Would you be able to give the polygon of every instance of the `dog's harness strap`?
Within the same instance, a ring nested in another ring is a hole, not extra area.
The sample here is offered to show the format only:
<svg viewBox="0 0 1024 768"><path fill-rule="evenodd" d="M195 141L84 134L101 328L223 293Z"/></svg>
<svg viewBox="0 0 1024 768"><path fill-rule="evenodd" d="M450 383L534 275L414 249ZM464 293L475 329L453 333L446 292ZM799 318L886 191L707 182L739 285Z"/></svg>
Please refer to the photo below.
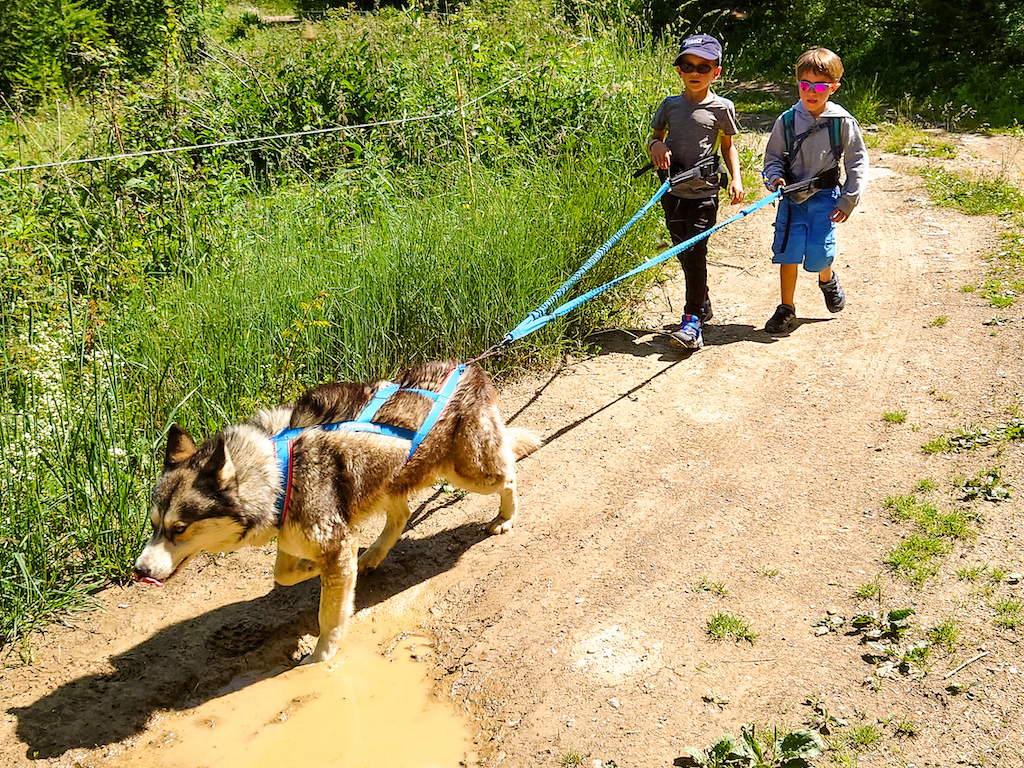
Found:
<svg viewBox="0 0 1024 768"><path fill-rule="evenodd" d="M275 501L278 518L277 525L280 529L286 518L292 483L292 458L294 441L307 429L317 428L326 431L341 430L372 433L409 441L410 447L406 460L410 459L417 448L441 416L465 369L466 364L460 364L450 371L438 392L413 388L401 389L397 383L390 384L377 392L354 421L317 425L295 428L285 428L270 438L274 444L277 464L282 476L282 486ZM375 423L370 421L384 403L398 391L415 393L429 398L435 402L418 431L411 430L386 424Z"/></svg>
<svg viewBox="0 0 1024 768"><path fill-rule="evenodd" d="M372 422L375 415L380 408L399 388L398 383L391 383L378 391L370 401L354 420L356 422Z"/></svg>
<svg viewBox="0 0 1024 768"><path fill-rule="evenodd" d="M419 393L434 399L434 404L420 428L412 439L407 461L411 458L420 444L441 416L465 369L465 364L460 364L452 369L449 373L439 392L417 390Z"/></svg>
<svg viewBox="0 0 1024 768"><path fill-rule="evenodd" d="M277 524L279 528L283 525L286 516L292 482L292 451L294 440L294 435L285 435L285 433L295 433L300 430L285 430L272 438L274 442L278 467L281 471L283 479L283 484L275 501L275 505L278 517Z"/></svg>

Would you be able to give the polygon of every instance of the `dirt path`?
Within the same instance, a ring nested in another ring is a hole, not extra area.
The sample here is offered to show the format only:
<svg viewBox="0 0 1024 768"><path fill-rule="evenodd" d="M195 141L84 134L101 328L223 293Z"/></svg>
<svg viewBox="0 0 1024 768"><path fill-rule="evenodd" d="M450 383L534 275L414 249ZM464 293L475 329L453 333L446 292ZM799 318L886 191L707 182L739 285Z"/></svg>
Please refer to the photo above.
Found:
<svg viewBox="0 0 1024 768"><path fill-rule="evenodd" d="M360 615L417 605L436 637L435 690L467 711L477 733L475 749L485 765L556 766L571 752L620 766L670 766L686 745L704 745L748 722L790 729L808 722L810 696L854 728L872 724L884 737L862 753L859 765L1024 765L1024 692L1018 633L992 625L994 599L1024 599L1024 586L999 584L989 596L956 576L958 568L987 565L1008 572L1024 570L1024 446L925 456L922 443L973 425L996 423L1021 409L1024 302L998 311L961 286L984 281L983 258L997 249L998 222L933 207L910 169L922 161L872 153L874 173L864 204L840 231L839 275L849 297L846 311L830 317L811 276L801 275L796 305L803 322L789 338L773 340L761 330L777 303L778 277L769 260L771 211L743 219L712 239L711 291L715 312L704 349L687 357L641 327L597 334L600 351L542 378L517 382L503 390L504 411L549 439L545 447L520 463L521 523L510 536L486 537L491 500L435 496L426 502L379 571L359 581ZM287 662L298 635L315 630L316 585L271 590L271 550L205 559L162 590L132 587L104 592L103 611L81 616L38 639L35 664L1 671L6 711L0 724L0 766L100 765L117 744L133 738L155 712L207 697L235 676ZM976 502L978 536L943 559L939 574L919 590L887 575L881 558L912 530L891 520L882 503L928 477L940 484L930 497L942 508L953 508L952 479L996 466L1017 491L1003 504ZM961 637L954 655L933 651L927 676L874 678L855 635L817 635L812 624L830 611L846 618L879 605L855 601L851 593L882 572L882 610L913 606L915 639L944 619L956 619ZM1020 180L1020 141L967 136L949 167L973 172L1004 169ZM675 278L651 293L642 327L670 325L682 306L682 281ZM741 617L758 636L753 643L709 640L706 622L717 612ZM947 680L947 672L985 650L989 654ZM885 424L886 412L907 411L905 424ZM898 724L914 723L915 735L898 734ZM946 687L977 682L966 694Z"/></svg>

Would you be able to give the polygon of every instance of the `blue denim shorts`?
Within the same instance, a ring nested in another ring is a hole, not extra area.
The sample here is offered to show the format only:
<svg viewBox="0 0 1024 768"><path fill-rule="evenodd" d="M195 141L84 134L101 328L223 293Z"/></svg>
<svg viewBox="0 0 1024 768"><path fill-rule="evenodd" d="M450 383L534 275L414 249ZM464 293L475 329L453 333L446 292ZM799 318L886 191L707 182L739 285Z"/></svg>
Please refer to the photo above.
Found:
<svg viewBox="0 0 1024 768"><path fill-rule="evenodd" d="M784 196L780 202L775 223L775 236L773 244L773 264L803 264L804 269L811 272L819 272L832 265L837 254L835 224L830 218L840 196L839 187L819 191L803 203L795 203Z"/></svg>

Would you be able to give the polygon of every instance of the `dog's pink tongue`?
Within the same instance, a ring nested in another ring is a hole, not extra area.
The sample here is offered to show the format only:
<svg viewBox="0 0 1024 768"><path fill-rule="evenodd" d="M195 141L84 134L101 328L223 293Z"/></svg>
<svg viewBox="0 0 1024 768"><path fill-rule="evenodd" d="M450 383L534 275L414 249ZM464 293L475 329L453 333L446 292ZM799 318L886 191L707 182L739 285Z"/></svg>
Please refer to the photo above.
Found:
<svg viewBox="0 0 1024 768"><path fill-rule="evenodd" d="M137 580L144 583L152 584L158 586L163 586L164 582L161 580L151 577L136 577Z"/></svg>

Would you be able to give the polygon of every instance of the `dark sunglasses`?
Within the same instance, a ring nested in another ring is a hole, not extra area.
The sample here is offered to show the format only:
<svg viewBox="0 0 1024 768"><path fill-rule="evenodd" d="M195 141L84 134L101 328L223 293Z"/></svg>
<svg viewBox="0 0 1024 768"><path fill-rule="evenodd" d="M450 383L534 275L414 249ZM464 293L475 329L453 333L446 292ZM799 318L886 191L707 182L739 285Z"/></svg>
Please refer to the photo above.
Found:
<svg viewBox="0 0 1024 768"><path fill-rule="evenodd" d="M812 82L804 80L800 80L797 85L801 91L808 91L812 90L818 94L823 94L835 83L825 82Z"/></svg>
<svg viewBox="0 0 1024 768"><path fill-rule="evenodd" d="M677 65L683 73L691 73L695 71L701 74L706 74L712 71L713 65L705 63L694 65L684 60Z"/></svg>

